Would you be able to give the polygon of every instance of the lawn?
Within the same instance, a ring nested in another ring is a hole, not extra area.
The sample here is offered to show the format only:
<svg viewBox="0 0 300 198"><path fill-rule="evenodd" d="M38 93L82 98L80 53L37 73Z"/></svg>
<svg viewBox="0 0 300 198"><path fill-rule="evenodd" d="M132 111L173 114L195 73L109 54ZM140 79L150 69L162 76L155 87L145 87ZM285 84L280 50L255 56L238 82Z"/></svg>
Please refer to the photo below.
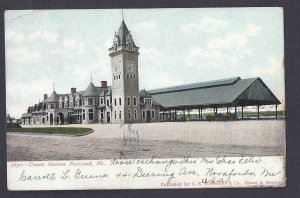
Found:
<svg viewBox="0 0 300 198"><path fill-rule="evenodd" d="M73 135L82 135L92 131L92 129L90 128L69 127L43 127L39 128L33 127L35 128L7 128L7 132L13 132L32 133L37 133L54 134Z"/></svg>

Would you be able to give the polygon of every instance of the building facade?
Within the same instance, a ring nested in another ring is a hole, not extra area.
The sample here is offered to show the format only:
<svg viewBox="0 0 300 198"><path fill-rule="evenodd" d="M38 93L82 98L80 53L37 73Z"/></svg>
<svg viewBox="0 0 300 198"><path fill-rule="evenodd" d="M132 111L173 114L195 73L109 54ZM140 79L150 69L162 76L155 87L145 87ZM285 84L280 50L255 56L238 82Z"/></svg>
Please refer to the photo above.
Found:
<svg viewBox="0 0 300 198"><path fill-rule="evenodd" d="M123 19L122 21L119 30L115 33L112 46L109 50L109 55L111 59L111 71L112 85L107 87L107 81L101 81L101 86L96 86L91 82L85 90L77 92L76 88L72 88L69 94L57 94L54 90L49 97L45 93L43 101L28 108L27 113L22 114L22 124L42 124L46 125L69 124L114 123L130 123L153 122L159 122L159 116L160 106L157 102L153 102L151 95L144 90L139 91L139 66L138 62L139 52L139 47L136 46L132 36Z"/></svg>

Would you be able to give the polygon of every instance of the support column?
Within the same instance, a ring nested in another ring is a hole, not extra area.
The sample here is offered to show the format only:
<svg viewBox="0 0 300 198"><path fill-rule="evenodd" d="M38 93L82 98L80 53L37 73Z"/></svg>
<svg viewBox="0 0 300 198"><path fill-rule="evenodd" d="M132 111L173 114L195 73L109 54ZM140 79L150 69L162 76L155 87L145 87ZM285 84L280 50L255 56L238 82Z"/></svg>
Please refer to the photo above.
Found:
<svg viewBox="0 0 300 198"><path fill-rule="evenodd" d="M229 109L227 105L227 107L227 117L228 115L228 111Z"/></svg>
<svg viewBox="0 0 300 198"><path fill-rule="evenodd" d="M203 109L201 107L201 117L200 115L202 121L203 118L203 112L202 111Z"/></svg>
<svg viewBox="0 0 300 198"><path fill-rule="evenodd" d="M242 109L242 120L243 118L243 106L241 107Z"/></svg>
<svg viewBox="0 0 300 198"><path fill-rule="evenodd" d="M237 107L235 105L235 114L236 120L238 118L237 115Z"/></svg>
<svg viewBox="0 0 300 198"><path fill-rule="evenodd" d="M184 119L184 123L186 121L185 112L185 110L183 110Z"/></svg>
<svg viewBox="0 0 300 198"><path fill-rule="evenodd" d="M200 121L201 119L201 117L200 108L198 108L199 113L198 117Z"/></svg>
<svg viewBox="0 0 300 198"><path fill-rule="evenodd" d="M187 112L188 110L188 118L190 121L190 110L188 108Z"/></svg>
<svg viewBox="0 0 300 198"><path fill-rule="evenodd" d="M170 109L169 112L169 117L170 115L169 121L172 121L172 114Z"/></svg>
<svg viewBox="0 0 300 198"><path fill-rule="evenodd" d="M278 118L278 113L277 109L278 105L276 104L275 106L276 110L275 114L276 112L275 117L276 118Z"/></svg>
<svg viewBox="0 0 300 198"><path fill-rule="evenodd" d="M163 110L163 123L165 121L165 117L164 112Z"/></svg>
<svg viewBox="0 0 300 198"><path fill-rule="evenodd" d="M258 108L258 113L257 111L258 115L257 113L258 119L260 118L259 109L259 105L257 106Z"/></svg>
<svg viewBox="0 0 300 198"><path fill-rule="evenodd" d="M175 110L175 121L177 121L177 110Z"/></svg>

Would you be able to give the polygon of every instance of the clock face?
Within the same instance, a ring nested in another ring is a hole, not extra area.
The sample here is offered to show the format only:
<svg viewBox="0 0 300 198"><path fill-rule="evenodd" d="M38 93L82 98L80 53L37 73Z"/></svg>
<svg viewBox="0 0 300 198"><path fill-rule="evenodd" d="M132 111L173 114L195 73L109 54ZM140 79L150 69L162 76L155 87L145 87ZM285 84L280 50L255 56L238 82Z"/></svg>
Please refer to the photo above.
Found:
<svg viewBox="0 0 300 198"><path fill-rule="evenodd" d="M133 73L135 68L135 66L134 62L130 62L132 61L128 62L130 61L126 62L126 69L127 73Z"/></svg>
<svg viewBox="0 0 300 198"><path fill-rule="evenodd" d="M112 62L112 67L114 72L119 72L120 71L120 67L119 60L117 59L113 59Z"/></svg>

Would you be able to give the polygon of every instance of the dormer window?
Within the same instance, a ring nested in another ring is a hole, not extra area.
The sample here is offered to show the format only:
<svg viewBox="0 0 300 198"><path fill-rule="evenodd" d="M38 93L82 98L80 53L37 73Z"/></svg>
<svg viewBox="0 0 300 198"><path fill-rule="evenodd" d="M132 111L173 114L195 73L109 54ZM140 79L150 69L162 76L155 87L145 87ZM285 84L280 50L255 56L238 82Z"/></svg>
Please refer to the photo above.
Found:
<svg viewBox="0 0 300 198"><path fill-rule="evenodd" d="M132 47L133 49L132 44L130 41L129 46L129 50L132 51Z"/></svg>
<svg viewBox="0 0 300 198"><path fill-rule="evenodd" d="M152 99L150 98L144 98L144 101L145 105L152 105Z"/></svg>
<svg viewBox="0 0 300 198"><path fill-rule="evenodd" d="M117 48L117 43L115 41L114 45L114 49L116 52Z"/></svg>
<svg viewBox="0 0 300 198"><path fill-rule="evenodd" d="M94 103L93 98L88 98L88 105L94 105Z"/></svg>

